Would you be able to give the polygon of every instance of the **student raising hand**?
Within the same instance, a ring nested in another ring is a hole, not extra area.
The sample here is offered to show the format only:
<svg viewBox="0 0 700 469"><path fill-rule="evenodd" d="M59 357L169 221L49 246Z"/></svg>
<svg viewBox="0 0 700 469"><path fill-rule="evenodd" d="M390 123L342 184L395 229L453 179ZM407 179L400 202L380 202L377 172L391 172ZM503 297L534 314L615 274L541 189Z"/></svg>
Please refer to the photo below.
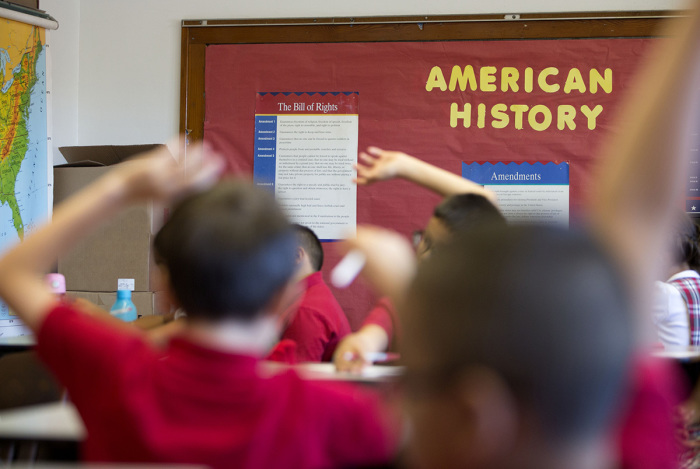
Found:
<svg viewBox="0 0 700 469"><path fill-rule="evenodd" d="M474 194L483 196L497 206L496 194L480 185L443 169L425 162L415 157L399 151L387 151L370 145L366 151L359 153L359 162L354 166L357 171L357 176L354 181L359 185L367 185L377 182L400 178L414 183L445 197L458 194Z"/></svg>
<svg viewBox="0 0 700 469"><path fill-rule="evenodd" d="M55 299L42 280L44 273L50 269L55 260L73 247L76 242L95 230L101 223L111 218L132 203L149 199L167 202L212 185L217 179L223 168L222 159L212 152L196 145L188 149L187 156L178 164L165 147L154 150L127 162L120 164L82 191L68 199L54 211L53 220L6 253L0 261L0 296L30 329L37 332Z"/></svg>

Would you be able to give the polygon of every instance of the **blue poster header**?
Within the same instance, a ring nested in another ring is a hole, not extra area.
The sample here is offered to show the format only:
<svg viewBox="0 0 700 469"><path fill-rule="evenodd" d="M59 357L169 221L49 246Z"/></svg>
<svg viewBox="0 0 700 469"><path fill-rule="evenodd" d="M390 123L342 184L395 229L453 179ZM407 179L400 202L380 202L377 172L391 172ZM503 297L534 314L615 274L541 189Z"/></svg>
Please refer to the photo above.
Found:
<svg viewBox="0 0 700 469"><path fill-rule="evenodd" d="M686 212L689 213L700 213L700 200L686 200Z"/></svg>
<svg viewBox="0 0 700 469"><path fill-rule="evenodd" d="M565 162L557 164L552 162L544 163L539 162L533 163L505 163L501 162L495 163L466 163L462 162L462 176L481 185L569 185L569 163Z"/></svg>
<svg viewBox="0 0 700 469"><path fill-rule="evenodd" d="M277 116L256 116L255 121L254 171L253 178L256 185L265 188L273 194L275 193L276 157L277 131Z"/></svg>

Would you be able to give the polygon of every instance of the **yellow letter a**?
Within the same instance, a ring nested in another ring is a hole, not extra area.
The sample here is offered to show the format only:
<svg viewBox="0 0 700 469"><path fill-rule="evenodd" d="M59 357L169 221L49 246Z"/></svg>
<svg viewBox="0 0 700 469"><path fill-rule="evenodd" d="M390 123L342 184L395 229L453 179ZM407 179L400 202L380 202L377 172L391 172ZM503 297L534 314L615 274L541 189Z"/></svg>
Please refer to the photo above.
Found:
<svg viewBox="0 0 700 469"><path fill-rule="evenodd" d="M433 88L438 87L442 91L447 91L447 86L441 68L438 66L434 66L431 70L428 79L426 83L426 91L430 92Z"/></svg>

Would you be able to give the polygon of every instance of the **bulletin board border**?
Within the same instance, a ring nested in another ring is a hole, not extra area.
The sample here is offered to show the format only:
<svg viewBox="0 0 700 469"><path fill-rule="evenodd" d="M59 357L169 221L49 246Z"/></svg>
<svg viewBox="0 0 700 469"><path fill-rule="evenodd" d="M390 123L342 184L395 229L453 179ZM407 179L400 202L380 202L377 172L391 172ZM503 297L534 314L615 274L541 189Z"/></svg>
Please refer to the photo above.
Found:
<svg viewBox="0 0 700 469"><path fill-rule="evenodd" d="M320 18L183 20L181 27L180 133L186 133L190 142L203 140L205 113L205 58L206 46L224 44L318 43L436 41L615 38L657 37L661 23L689 15L687 11L656 11L596 12L537 14L416 16Z"/></svg>

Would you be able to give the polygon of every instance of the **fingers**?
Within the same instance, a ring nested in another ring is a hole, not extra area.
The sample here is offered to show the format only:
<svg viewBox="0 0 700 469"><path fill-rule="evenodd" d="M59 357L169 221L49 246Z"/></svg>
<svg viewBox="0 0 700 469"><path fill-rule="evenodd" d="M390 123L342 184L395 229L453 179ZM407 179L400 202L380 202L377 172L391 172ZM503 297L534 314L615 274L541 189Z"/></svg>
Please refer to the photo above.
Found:
<svg viewBox="0 0 700 469"><path fill-rule="evenodd" d="M340 371L344 371L357 374L361 373L364 369L371 365L371 362L365 359L362 354L355 354L351 352L345 352L341 366L337 368Z"/></svg>
<svg viewBox="0 0 700 469"><path fill-rule="evenodd" d="M225 167L225 160L220 154L210 149L207 145L200 143L195 143L186 147L186 153L181 153L179 163L172 155L167 146L161 146L140 156L120 165L118 170L111 176L121 179L125 185L128 197L134 200L149 199L173 202L190 193L206 189L218 181ZM177 148L185 143L184 137L169 141L169 148ZM186 154L186 158L181 157Z"/></svg>
<svg viewBox="0 0 700 469"><path fill-rule="evenodd" d="M213 185L218 181L223 172L225 165L223 158L210 155L203 158L197 168L185 167L186 174L185 189L188 191L199 191L204 190Z"/></svg>
<svg viewBox="0 0 700 469"><path fill-rule="evenodd" d="M359 177L365 184L392 179L399 176L405 163L407 155L403 153L395 151L386 151L377 147L369 146L366 151L359 153L356 168Z"/></svg>
<svg viewBox="0 0 700 469"><path fill-rule="evenodd" d="M361 161L366 164L369 165L373 164L376 160L376 158L369 155L368 153L361 151L358 156Z"/></svg>
<svg viewBox="0 0 700 469"><path fill-rule="evenodd" d="M212 159L222 159L221 155L213 149L210 143L203 141L192 142L188 144L185 136L181 135L173 139L167 144L169 148L178 148L179 152L177 160L181 166L185 167L188 173L192 171L197 171L203 164Z"/></svg>
<svg viewBox="0 0 700 469"><path fill-rule="evenodd" d="M193 192L205 190L217 182L225 169L225 161L223 156L217 152L206 142L196 142L185 146L185 140L182 135L178 140L181 150L180 156L180 161L176 170L176 178L179 182L178 187L173 187L173 197L177 198Z"/></svg>
<svg viewBox="0 0 700 469"><path fill-rule="evenodd" d="M384 151L384 150L374 146L369 146L367 149L367 153L368 153L377 157L381 156Z"/></svg>
<svg viewBox="0 0 700 469"><path fill-rule="evenodd" d="M365 174L366 170L364 166L361 166L357 164L353 164L353 168L356 172L357 173L356 177L352 179L353 183L357 184L358 185L366 185L369 183L368 179Z"/></svg>
<svg viewBox="0 0 700 469"><path fill-rule="evenodd" d="M186 135L179 135L170 138L164 145L165 148L161 147L158 149L163 150L167 150L171 156L176 161L183 161L186 153Z"/></svg>
<svg viewBox="0 0 700 469"><path fill-rule="evenodd" d="M356 339L354 334L350 334L338 348L334 356L334 363L338 371L344 372L359 373L372 363L365 359L361 349L357 343Z"/></svg>

